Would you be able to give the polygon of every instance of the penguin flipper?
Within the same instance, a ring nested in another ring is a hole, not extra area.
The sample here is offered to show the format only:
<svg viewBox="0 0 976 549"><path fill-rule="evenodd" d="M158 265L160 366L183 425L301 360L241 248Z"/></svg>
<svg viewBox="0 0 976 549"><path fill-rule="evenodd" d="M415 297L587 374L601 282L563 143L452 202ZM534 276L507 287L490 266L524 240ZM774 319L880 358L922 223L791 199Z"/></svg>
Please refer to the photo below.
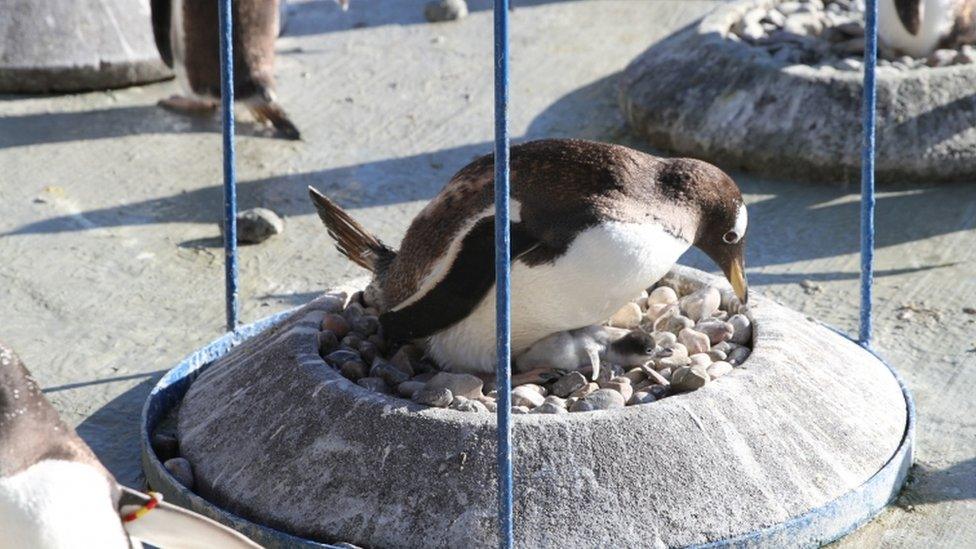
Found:
<svg viewBox="0 0 976 549"><path fill-rule="evenodd" d="M173 68L174 64L173 62L172 47L170 40L170 30L172 11L172 0L151 0L151 16L153 32L156 45L162 59L168 67Z"/></svg>
<svg viewBox="0 0 976 549"><path fill-rule="evenodd" d="M592 369L591 380L597 380L599 375L601 362L598 348L594 345L586 345L585 350L589 359Z"/></svg>
<svg viewBox="0 0 976 549"><path fill-rule="evenodd" d="M146 504L150 502L150 496L138 492L123 486L119 486L122 492L119 508L120 515L133 517L123 521L123 527L128 535L141 541L160 547L218 547L232 549L252 549L262 547L243 535L217 522L198 514L159 500L152 509L139 515L133 515L138 509L144 509Z"/></svg>
<svg viewBox="0 0 976 549"><path fill-rule="evenodd" d="M463 239L461 246L450 268L443 278L418 299L410 298L411 303L401 308L396 307L380 316L380 322L384 330L384 336L396 342L428 337L455 324L469 315L479 304L495 283L494 242L494 215L477 222ZM541 244L528 232L521 223L511 224L511 256L513 261Z"/></svg>
<svg viewBox="0 0 976 549"><path fill-rule="evenodd" d="M895 10L899 19L907 32L913 36L917 36L921 25L921 20L922 0L894 0Z"/></svg>
<svg viewBox="0 0 976 549"><path fill-rule="evenodd" d="M396 252L384 244L361 225L340 207L313 187L309 186L309 194L320 218L325 225L328 233L335 241L339 252L358 265L374 273L382 274L396 256Z"/></svg>

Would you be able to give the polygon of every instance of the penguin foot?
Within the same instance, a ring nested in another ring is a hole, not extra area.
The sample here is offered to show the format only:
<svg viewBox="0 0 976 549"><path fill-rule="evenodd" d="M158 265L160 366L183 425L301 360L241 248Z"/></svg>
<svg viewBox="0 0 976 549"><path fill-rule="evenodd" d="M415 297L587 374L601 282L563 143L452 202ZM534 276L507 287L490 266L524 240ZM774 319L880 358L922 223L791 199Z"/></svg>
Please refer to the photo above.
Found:
<svg viewBox="0 0 976 549"><path fill-rule="evenodd" d="M280 105L275 102L267 102L253 103L248 106L256 120L262 123L270 123L275 129L278 135L286 139L295 140L300 140L301 136L299 130L291 121Z"/></svg>
<svg viewBox="0 0 976 549"><path fill-rule="evenodd" d="M206 116L211 115L216 112L218 107L217 103L213 101L193 99L178 95L174 95L168 98L160 100L157 105L169 111L196 116Z"/></svg>
<svg viewBox="0 0 976 549"><path fill-rule="evenodd" d="M511 377L511 385L514 387L530 383L535 384L543 384L558 378L563 374L555 368L538 368L529 371L516 374Z"/></svg>

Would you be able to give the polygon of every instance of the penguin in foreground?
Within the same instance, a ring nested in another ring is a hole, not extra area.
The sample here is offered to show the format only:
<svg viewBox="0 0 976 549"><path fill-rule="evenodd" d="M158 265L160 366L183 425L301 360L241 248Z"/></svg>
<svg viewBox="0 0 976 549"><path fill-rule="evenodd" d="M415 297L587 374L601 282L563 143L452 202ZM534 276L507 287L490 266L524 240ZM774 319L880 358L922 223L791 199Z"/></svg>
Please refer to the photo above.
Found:
<svg viewBox="0 0 976 549"><path fill-rule="evenodd" d="M691 159L664 159L618 145L569 139L531 141L511 148L511 350L515 357L541 339L555 333L603 323L622 306L660 279L692 244L719 264L742 303L748 301L743 256L748 215L739 189L729 176L711 164ZM329 199L310 187L311 199L340 252L375 275L363 298L379 310L384 336L390 340L425 340L429 354L442 368L456 372L491 373L495 367L495 310L493 156L488 154L465 166L411 222L398 252L378 240Z"/></svg>
<svg viewBox="0 0 976 549"><path fill-rule="evenodd" d="M583 328L555 333L538 341L515 359L517 372L526 372L539 368L552 368L560 370L577 370L588 366L592 366L592 379L598 379L601 361L626 367L639 366L651 360L657 347L652 335L642 331L603 326L588 326Z"/></svg>
<svg viewBox="0 0 976 549"><path fill-rule="evenodd" d="M221 95L221 81L219 39L219 16L217 0L151 0L151 15L154 38L163 61L172 68L185 95L161 100L159 104L165 108L190 114L209 114L217 109ZM280 27L282 0L234 0L232 5L234 60L234 96L236 100L244 102L258 122L271 124L281 136L290 139L300 139L300 132L276 100L274 75L275 43ZM349 0L337 0L344 10Z"/></svg>
<svg viewBox="0 0 976 549"><path fill-rule="evenodd" d="M21 549L116 548L141 547L141 541L163 548L254 548L261 547L240 534L207 518L161 501L158 495L147 495L119 485L72 428L65 424L41 391L36 382L13 351L0 343L0 547Z"/></svg>
<svg viewBox="0 0 976 549"><path fill-rule="evenodd" d="M976 0L881 0L879 4L879 37L885 44L902 52L917 57L926 57L939 48L955 48L963 44L976 42Z"/></svg>

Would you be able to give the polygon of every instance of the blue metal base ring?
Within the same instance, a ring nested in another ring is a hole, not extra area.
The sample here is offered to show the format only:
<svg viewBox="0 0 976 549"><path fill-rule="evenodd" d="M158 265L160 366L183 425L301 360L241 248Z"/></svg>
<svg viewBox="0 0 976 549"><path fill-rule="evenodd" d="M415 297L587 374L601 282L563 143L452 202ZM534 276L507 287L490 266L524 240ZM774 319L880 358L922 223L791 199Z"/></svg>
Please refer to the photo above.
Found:
<svg viewBox="0 0 976 549"><path fill-rule="evenodd" d="M291 309L266 318L225 335L192 354L163 376L151 392L143 408L141 429L142 463L149 485L164 495L166 500L183 506L228 525L268 548L332 548L336 546L300 538L247 520L221 509L184 487L165 469L153 450L150 442L152 433L171 410L180 403L195 378L214 361L242 342L275 325L292 313ZM889 369L901 388L906 403L907 423L900 445L887 463L863 484L831 502L778 524L737 537L703 544L696 547L816 547L839 539L868 522L883 510L897 495L905 481L912 463L916 420L914 401L900 375L886 362L878 357Z"/></svg>

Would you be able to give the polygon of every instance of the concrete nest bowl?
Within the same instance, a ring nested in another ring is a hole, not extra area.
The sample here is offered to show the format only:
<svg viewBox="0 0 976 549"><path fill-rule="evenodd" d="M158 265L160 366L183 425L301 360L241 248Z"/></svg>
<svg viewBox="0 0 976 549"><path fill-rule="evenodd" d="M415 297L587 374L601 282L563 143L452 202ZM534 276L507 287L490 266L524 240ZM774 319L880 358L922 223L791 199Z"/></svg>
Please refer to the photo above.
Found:
<svg viewBox="0 0 976 549"><path fill-rule="evenodd" d="M755 325L753 352L742 368L694 392L624 409L574 414L513 416L516 544L523 547L678 546L715 542L773 546L818 544L841 536L878 512L899 489L910 461L912 408L896 376L876 357L837 333L758 295L750 303ZM295 536L318 542L349 542L368 547L497 547L494 415L430 408L368 391L344 378L317 355L317 332L326 307L341 294L331 292L273 322L277 325L247 339L256 328L222 339L168 374L149 398L144 416L145 465L150 483L175 500L237 526L269 546L295 546ZM193 463L195 494L177 484L159 463L148 444L149 434L177 404L181 455ZM716 282L713 276L679 267L668 276L695 287Z"/></svg>
<svg viewBox="0 0 976 549"><path fill-rule="evenodd" d="M860 168L862 71L843 71L828 65L787 64L773 59L767 52L735 37L732 28L751 9L776 5L780 0L745 0L723 5L702 20L651 46L628 66L621 81L620 103L629 124L655 147L770 176L846 183L857 180ZM976 147L976 64L904 70L880 66L877 73L877 176L880 181L972 181Z"/></svg>

